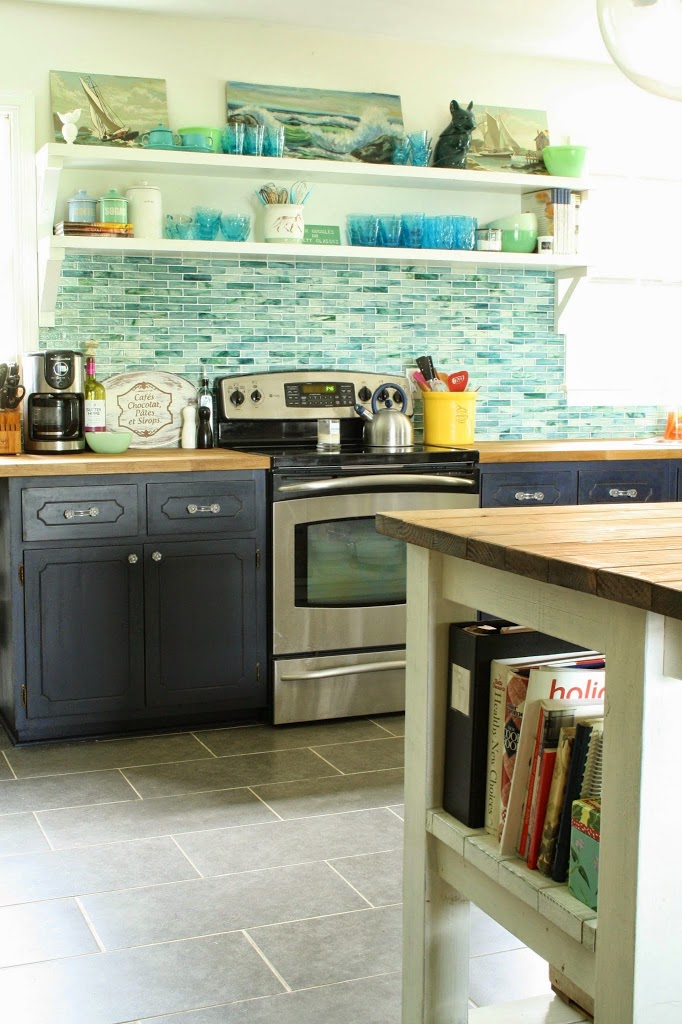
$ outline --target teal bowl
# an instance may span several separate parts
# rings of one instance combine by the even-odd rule
[[[86,442],[92,451],[102,454],[118,454],[127,450],[132,440],[132,432],[123,430],[111,431],[108,430],[104,431],[91,431],[85,433]]]
[[[586,155],[586,146],[558,145],[556,146],[547,146],[542,149],[542,155],[547,172],[554,176],[578,177],[582,174]]]

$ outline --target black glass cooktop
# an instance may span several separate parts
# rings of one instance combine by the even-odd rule
[[[228,441],[222,440],[221,446],[237,451],[247,451],[271,457],[273,469],[296,468],[353,468],[387,466],[391,468],[406,466],[411,468],[473,464],[478,462],[477,450],[428,446],[418,443],[406,448],[389,448],[367,447],[360,441],[345,442],[335,448],[321,450],[314,441],[286,444],[278,443],[270,444],[252,440],[245,443],[235,438]]]

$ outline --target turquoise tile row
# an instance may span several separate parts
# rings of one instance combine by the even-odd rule
[[[544,271],[499,268],[467,273],[447,265],[356,264],[345,260],[249,260],[70,253],[65,257],[56,306],[55,327],[40,329],[40,347],[81,347],[90,339],[98,340],[98,376],[104,377],[130,369],[165,369],[193,379],[260,370],[361,368],[404,374],[419,354],[430,353],[437,365],[447,370],[468,369],[473,387],[480,387],[475,436],[482,439],[644,436],[662,431],[661,408],[568,407],[563,389],[564,340],[554,332],[554,278]]]

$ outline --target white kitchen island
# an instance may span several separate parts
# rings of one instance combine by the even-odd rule
[[[680,815],[678,810],[679,724],[682,670],[682,511],[676,502],[656,505],[567,507],[386,514],[378,517],[378,531],[408,541],[408,624],[407,651],[403,1024],[565,1024],[589,1019],[552,996],[500,1006],[468,1010],[468,901],[473,901],[595,999],[596,1024],[679,1024],[682,1020],[682,886],[679,868]],[[497,841],[480,830],[468,829],[442,810],[444,735],[448,693],[447,624],[469,618],[479,608],[606,654],[607,680],[601,832],[599,918],[560,886],[515,858],[500,858]]]

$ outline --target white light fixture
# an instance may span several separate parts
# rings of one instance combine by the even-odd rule
[[[597,0],[597,11],[601,34],[607,49],[615,63],[628,78],[643,89],[663,97],[682,100],[682,0]]]

